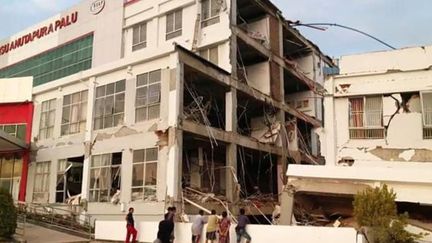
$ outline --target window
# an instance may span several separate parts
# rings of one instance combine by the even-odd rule
[[[158,118],[159,118],[160,108],[161,82],[161,70],[157,70],[150,72],[141,74],[137,76],[136,86],[137,86],[135,105],[136,108],[135,119],[136,122]]]
[[[135,51],[146,47],[146,39],[147,33],[146,23],[139,23],[133,27],[133,36],[132,51]]]
[[[26,125],[24,124],[3,124],[5,125],[0,125],[0,130],[2,130],[12,136],[18,138],[22,140],[25,140],[26,132]]]
[[[349,99],[349,133],[351,139],[380,139],[384,138],[384,130],[382,116],[383,116],[382,103],[382,96],[375,96],[373,97],[365,97],[353,98]]]
[[[112,197],[120,190],[121,180],[121,167],[122,153],[114,153],[112,154],[105,154],[92,156],[92,159],[90,169],[90,202],[107,202],[111,201]]]
[[[27,59],[23,61],[0,70],[0,78],[7,78],[31,76],[34,78],[33,85],[36,86],[50,82],[50,81],[62,78],[78,72],[84,70],[90,69],[92,64],[93,40],[93,36],[90,35],[70,43]]]
[[[202,50],[199,52],[200,56],[209,61],[215,64],[218,64],[218,46],[214,46],[216,47],[209,48]]]
[[[66,188],[67,176],[66,172],[72,164],[65,159],[63,159],[58,161],[57,174],[56,193],[56,202],[64,203],[67,197],[66,193]]]
[[[50,163],[51,162],[48,161],[44,162],[38,162],[34,165],[36,166],[35,171],[34,183],[33,198],[33,202],[43,203],[47,203],[49,200],[49,181],[50,167]]]
[[[133,164],[132,187],[132,201],[140,200],[151,201],[157,200],[156,199],[157,169],[158,153],[158,148],[147,148],[149,149],[135,150],[133,154]]]
[[[40,120],[39,137],[40,139],[44,139],[49,138],[53,136],[54,125],[55,121],[56,99],[52,99],[47,101],[42,102],[41,118]]]
[[[12,194],[14,200],[18,200],[20,181],[22,170],[22,159],[20,155],[14,154],[5,154],[0,156],[0,189],[3,189]]]
[[[220,20],[219,15],[221,5],[219,0],[202,0],[202,10],[201,17],[202,15],[201,22],[201,26],[204,27],[214,24],[219,23]]]
[[[95,108],[94,129],[102,129],[117,126],[123,123],[124,115],[125,88],[125,80],[121,80],[114,83],[109,84],[102,86],[97,87],[96,92]]]
[[[62,121],[61,128],[61,135],[73,134],[75,133],[84,132],[86,123],[87,101],[88,92],[86,89],[85,91],[77,92],[63,97]]]
[[[182,35],[182,11],[181,9],[174,12],[170,13],[166,16],[166,40],[168,40]]]
[[[426,139],[432,139],[432,92],[425,92],[421,93],[422,104],[423,124],[423,138]]]

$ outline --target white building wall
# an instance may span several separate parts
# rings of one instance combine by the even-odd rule
[[[431,91],[432,73],[428,68],[432,63],[430,47],[417,47],[419,48],[404,49],[391,52],[383,52],[343,57],[340,62],[342,74],[332,77],[325,82],[325,88],[330,94],[324,98],[325,116],[325,126],[320,132],[320,137],[322,152],[326,159],[326,166],[312,166],[290,165],[287,173],[291,181],[315,179],[327,181],[338,180],[341,186],[356,184],[375,186],[387,184],[396,192],[398,201],[428,204],[432,204],[432,183],[428,172],[432,170],[432,139],[424,139],[420,99],[416,97],[410,99],[409,113],[397,108],[395,100],[387,95],[392,95],[401,102],[402,100],[400,93],[409,92],[421,93]],[[383,95],[383,124],[388,127],[384,139],[354,139],[349,137],[349,98],[367,96],[372,95]],[[400,71],[386,71],[396,68]],[[353,161],[352,164],[346,161]]]

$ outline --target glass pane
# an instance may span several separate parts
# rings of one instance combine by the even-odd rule
[[[144,193],[143,188],[132,188],[132,201],[143,200]]]
[[[71,95],[67,95],[63,97],[63,105],[67,105],[70,104],[71,100]]]
[[[116,93],[125,91],[125,80],[122,80],[115,83],[115,91]]]
[[[81,103],[80,116],[80,121],[84,121],[86,120],[87,110],[87,103]]]
[[[69,123],[70,121],[70,106],[65,106],[67,107],[63,107],[62,114],[62,124]]]
[[[111,84],[106,85],[106,95],[109,95],[114,93],[115,89],[115,83],[111,83]]]
[[[146,41],[146,23],[142,23],[140,26],[140,42],[142,42]]]
[[[218,0],[211,0],[211,17],[217,16],[219,14],[220,8],[220,3],[219,5]]]
[[[75,122],[79,121],[79,114],[80,116],[79,109],[79,104],[74,104],[76,105],[72,105],[71,110],[71,122]]]
[[[105,98],[104,110],[104,114],[106,115],[109,114],[113,114],[114,108],[114,96],[109,96]]]
[[[156,185],[157,179],[157,163],[146,163],[145,178],[145,185]]]
[[[144,162],[144,160],[145,150],[134,150],[133,153],[133,161],[134,163],[139,162]]]
[[[118,126],[123,124],[123,120],[124,116],[123,113],[118,114],[114,115],[114,126]]]
[[[4,127],[4,131],[7,133],[11,134],[15,134],[16,132],[16,125],[5,125]]]
[[[102,116],[104,113],[104,99],[102,98],[98,99],[96,99],[95,104],[95,116],[98,117]]]
[[[138,88],[136,92],[136,105],[137,107],[141,106],[145,106],[147,103],[147,86],[143,86],[145,87]]]
[[[175,30],[180,30],[182,27],[182,10],[178,10],[180,11],[175,12]]]
[[[148,73],[142,73],[144,74],[137,75],[137,81],[136,85],[139,86],[146,85],[148,81]]]
[[[72,103],[79,103],[80,101],[80,93],[78,92],[73,94],[72,95]]]
[[[93,156],[92,157],[92,162],[91,167],[97,167],[101,165],[101,157],[103,156],[99,155],[95,155]]]
[[[55,104],[56,99],[53,99],[49,101],[49,110],[55,110],[56,102]]]
[[[89,91],[85,90],[81,92],[81,101],[87,101],[88,93],[88,92]]]
[[[48,126],[54,126],[55,120],[55,111],[50,111],[48,114]]]
[[[209,18],[210,3],[209,5],[210,0],[203,0],[202,3],[202,19],[204,20]]]
[[[101,162],[101,166],[104,166],[111,165],[111,160],[112,154],[103,154],[102,157]]]
[[[153,105],[155,106],[150,106],[148,109],[148,117],[149,121],[151,119],[155,119],[159,118],[160,114],[160,105]]]
[[[149,73],[149,82],[150,84],[153,83],[160,81],[161,81],[161,70],[155,70],[157,71],[153,71]]]
[[[139,43],[139,35],[140,37],[139,29],[140,31],[139,25],[135,26],[133,28],[133,36],[132,43],[134,44]]]
[[[16,137],[23,140],[25,139],[26,131],[26,126],[24,125],[18,125],[17,127],[17,131],[16,135],[17,133]]]
[[[158,84],[151,85],[149,86],[148,101],[149,104],[159,103],[160,101],[160,92],[161,86],[160,88],[160,83],[156,83]]]
[[[171,13],[167,15],[166,20],[166,33],[168,33],[174,31],[174,13]]]
[[[106,86],[99,86],[101,87],[97,87],[96,90],[96,98],[100,97],[105,96],[105,90]]]
[[[13,172],[14,160],[12,156],[8,156],[8,157],[3,158],[2,163],[0,174],[0,178],[11,178],[13,174]]]
[[[120,113],[124,112],[124,107],[125,93],[120,93],[115,96],[115,102],[114,113]]]
[[[157,161],[158,159],[158,148],[150,148],[146,149],[146,161]]]
[[[157,200],[156,195],[156,187],[154,186],[147,186],[145,187],[144,188],[144,195],[145,193],[144,200],[147,201],[153,201]]]
[[[144,164],[134,164],[133,167],[132,182],[132,186],[143,186],[144,178]]]
[[[103,120],[103,128],[107,128],[112,127],[114,126],[113,122],[114,122],[113,116],[111,115],[107,116],[105,116]]]
[[[18,157],[19,158],[15,158],[14,168],[13,177],[20,177],[22,172],[22,158]]]
[[[143,121],[147,119],[147,107],[143,107],[141,108],[137,108],[136,111],[136,122]]]

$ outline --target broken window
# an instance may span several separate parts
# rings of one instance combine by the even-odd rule
[[[79,157],[64,159],[58,161],[57,173],[56,194],[56,202],[60,203],[67,202],[67,199],[77,195],[81,193],[83,164],[84,158],[83,156]]]
[[[121,186],[121,171],[122,153],[114,153],[112,154],[108,154],[96,155],[92,156],[92,159],[90,169],[90,202],[108,202],[115,198],[113,197],[119,194]]]
[[[33,202],[42,203],[48,203],[49,199],[49,183],[50,165],[50,161],[47,161],[43,162],[37,162],[35,165],[34,187],[33,192]]]
[[[132,201],[142,200],[147,201],[156,201],[157,170],[158,154],[158,148],[146,148],[148,149],[135,150],[133,154],[133,164],[132,187]]]
[[[201,25],[203,28],[210,25],[214,24],[219,23],[220,19],[219,15],[221,7],[221,5],[220,0],[203,0],[201,6],[202,7],[201,14]]]
[[[117,126],[123,123],[124,115],[125,93],[125,80],[120,80],[120,81],[97,87],[96,92],[95,108],[94,129],[102,129]]]
[[[0,130],[2,130],[12,136],[18,138],[22,140],[25,140],[26,130],[26,125],[24,124],[6,124],[4,125],[0,125]]]
[[[12,194],[13,200],[18,200],[19,188],[20,181],[22,169],[22,159],[20,155],[14,154],[5,154],[0,156],[0,190],[2,189]]]
[[[168,40],[182,35],[182,9],[175,11],[168,14],[167,13],[166,20],[166,40]]]
[[[65,95],[63,98],[62,120],[61,129],[61,135],[73,134],[85,131],[86,122],[87,102],[88,90],[83,91],[74,93],[69,95]]]
[[[44,139],[52,137],[53,135],[54,126],[55,120],[56,99],[52,99],[47,101],[42,102],[42,106],[40,123],[39,134],[39,139]]]
[[[146,47],[146,43],[147,43],[146,39],[147,33],[146,35],[147,29],[147,23],[143,22],[145,23],[140,23],[135,25],[133,28],[133,36],[132,47],[132,51],[135,51]]]
[[[218,64],[218,46],[213,46],[215,47],[208,48],[201,50],[200,49],[199,55],[205,59],[215,64]]]
[[[135,120],[137,122],[158,118],[159,118],[160,110],[161,83],[161,70],[156,70],[151,72],[141,74],[137,76],[136,86],[137,86],[136,94],[135,107],[136,107]]]
[[[380,139],[384,138],[383,115],[383,111],[382,96],[372,96],[368,97],[349,98],[349,133],[351,139]]]
[[[421,95],[422,102],[423,130],[423,138],[426,139],[432,139],[432,92],[423,92]]]

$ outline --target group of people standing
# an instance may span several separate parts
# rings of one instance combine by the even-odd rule
[[[204,211],[200,209],[199,214],[192,224],[192,243],[200,243],[202,238],[201,233],[202,235],[204,225],[207,223],[206,232],[205,243],[214,243],[217,238],[217,234],[219,237],[219,243],[230,243],[230,230],[231,222],[226,211],[222,212],[222,217],[217,216],[215,210],[212,210],[210,215],[207,217],[204,216]],[[240,215],[238,219],[238,223],[235,229],[236,230],[237,240],[238,243],[241,241],[242,237],[246,239],[248,243],[251,241],[251,237],[249,235],[246,231],[246,226],[250,223],[249,220],[245,214],[245,210],[240,208]]]
[[[217,215],[215,210],[211,210],[211,215],[204,217],[204,211],[200,210],[192,225],[192,243],[200,243],[201,241],[204,225],[207,224],[205,242],[215,243],[218,235],[219,237],[219,243],[229,243],[230,239],[229,235],[230,231],[231,222],[226,211],[222,212],[221,218]],[[169,207],[168,212],[164,215],[164,219],[159,222],[157,238],[154,243],[174,243],[174,221],[176,213],[176,207]],[[235,229],[237,237],[237,242],[240,243],[242,237],[246,239],[248,243],[252,240],[246,230],[246,226],[250,223],[248,218],[245,214],[245,210],[240,208],[240,214],[238,218],[238,223]],[[134,209],[129,207],[129,211],[126,217],[127,227],[126,225],[127,230],[126,243],[130,243],[130,239],[132,236],[132,243],[136,242],[137,232],[136,228],[135,228],[133,215]]]

